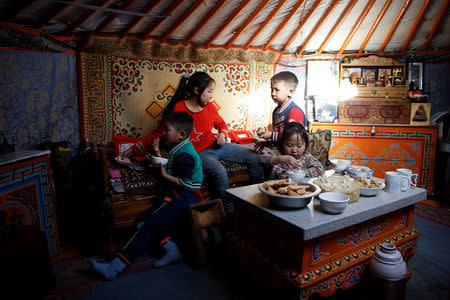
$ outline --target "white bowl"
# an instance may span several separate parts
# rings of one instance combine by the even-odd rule
[[[376,195],[385,187],[384,180],[379,178],[372,177],[371,180],[376,180],[382,182],[382,185],[379,187],[372,187],[374,188],[369,187],[365,187],[361,186],[360,191],[360,195],[363,196],[374,196]]]
[[[319,195],[319,199],[321,207],[328,212],[335,214],[338,214],[342,212],[347,206],[349,202],[349,197],[346,195],[341,193],[333,192],[324,192]]]
[[[160,165],[158,164],[166,165],[168,161],[168,159],[160,157],[152,156],[151,159],[152,159],[152,163],[155,165]]]
[[[333,159],[329,161],[331,161],[333,165],[333,169],[338,173],[342,173],[351,165],[351,161],[343,159]]]
[[[353,166],[349,166],[344,172],[352,178],[354,178],[358,176],[366,178],[371,178],[374,172],[374,169],[370,167],[362,166],[357,166],[351,165]]]
[[[304,179],[306,175],[306,171],[302,170],[297,170],[293,171],[287,171],[287,175],[293,182],[298,183],[302,182]]]
[[[301,196],[291,196],[275,194],[268,192],[265,187],[264,183],[260,184],[258,187],[261,192],[269,196],[269,199],[273,205],[285,208],[302,208],[308,205],[314,197],[318,195],[321,191],[320,187],[314,184],[306,182],[302,182],[302,185],[308,185],[314,188],[313,193]]]

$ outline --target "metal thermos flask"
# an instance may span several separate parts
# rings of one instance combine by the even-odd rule
[[[401,253],[397,250],[395,245],[391,243],[383,243],[380,248],[378,248],[375,254],[371,259],[369,263],[369,273],[370,299],[385,300],[404,300],[405,296],[407,275],[407,268],[406,263],[403,259]]]

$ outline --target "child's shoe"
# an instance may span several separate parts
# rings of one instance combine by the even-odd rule
[[[111,280],[115,278],[119,272],[124,271],[122,270],[126,267],[126,263],[119,259],[121,258],[116,257],[109,263],[100,263],[91,258],[90,261],[92,268],[95,270],[108,280]]]
[[[166,254],[159,260],[155,261],[153,265],[156,267],[163,267],[169,264],[182,262],[181,261],[182,259],[182,255],[178,249],[177,245],[173,242],[169,239],[162,247],[166,250]]]

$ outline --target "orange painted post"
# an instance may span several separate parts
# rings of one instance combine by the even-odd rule
[[[55,17],[57,16],[70,5],[66,4],[63,4],[57,3],[53,8],[48,11],[37,27],[39,30],[47,24]]]
[[[425,0],[424,4],[423,4],[421,9],[410,31],[401,49],[401,52],[404,52],[406,49],[414,33],[424,14],[430,3],[430,0]]]
[[[147,29],[142,32],[141,35],[141,36],[145,37],[148,35],[156,28],[165,20],[164,18],[160,18],[155,21],[157,22],[152,22],[147,28]],[[170,16],[175,9],[184,1],[180,0],[176,0],[165,10],[165,14],[168,16]]]
[[[405,0],[405,2],[402,7],[388,34],[383,44],[379,50],[378,51],[379,53],[383,52],[393,33],[397,27],[399,23],[410,3],[410,0]]]
[[[71,33],[80,25],[85,21],[96,12],[93,10],[85,10],[82,14],[73,21],[68,27],[66,31]],[[108,0],[102,0],[95,4],[98,6],[102,7],[107,1]]]
[[[270,1],[268,0],[263,0],[259,5],[257,9],[253,11],[253,12],[239,28],[236,32],[227,42],[225,46],[225,48],[230,48],[234,42],[243,30],[247,29],[246,28],[249,24],[267,4]]]
[[[329,15],[334,9],[339,2],[338,0],[334,0],[332,4],[329,6],[327,10],[321,18],[317,25],[314,28],[307,38],[305,40],[303,43],[303,44],[297,55],[301,55],[305,49],[307,45],[310,40],[315,34],[320,27],[324,22]]]
[[[367,4],[363,11],[360,15],[357,21],[341,47],[338,53],[341,54],[344,52],[348,44],[351,40],[365,18],[375,2],[375,0],[370,0]]]
[[[309,18],[318,6],[320,4],[321,0],[317,0],[313,5],[306,15],[301,21],[296,29],[291,35],[287,42],[286,42],[284,46],[283,51],[285,51],[292,42],[305,23],[306,23]]]
[[[378,25],[392,2],[392,0],[387,0],[384,5],[377,18],[374,23],[370,29],[358,51],[358,53],[362,53],[366,45],[370,39]]]
[[[211,11],[208,12],[208,13],[183,42],[185,44],[189,44],[194,37],[215,14],[225,3],[228,0],[220,0],[214,7]]]
[[[428,47],[444,15],[446,11],[447,7],[449,3],[449,0],[446,0],[440,10],[436,19],[424,45],[423,50],[425,51]]]
[[[122,36],[128,33],[136,24],[140,22],[143,18],[142,16],[138,17],[134,17],[121,32],[121,34]],[[161,1],[159,0],[154,0],[156,1],[152,1],[145,6],[145,7],[140,11],[144,13],[148,13]],[[126,8],[134,2],[135,1],[130,1],[132,2],[127,5],[126,4]],[[112,21],[114,19],[111,19],[108,23]],[[107,25],[106,23],[105,27]],[[114,18],[116,17],[115,15]]]
[[[175,23],[170,26],[162,35],[161,33],[161,41],[166,41],[167,39],[173,32],[176,29],[188,18],[203,1],[204,0],[196,0],[189,8],[189,9],[184,12],[178,19]]]
[[[223,23],[219,28],[209,39],[205,44],[205,47],[209,47],[211,44],[219,35],[225,28],[228,24],[229,25],[232,21],[237,15],[250,1],[251,0],[244,0],[244,1],[240,3],[240,4],[233,12],[228,18],[227,20],[223,22]]]
[[[299,0],[296,4],[290,11],[289,13],[276,29],[264,46],[264,50],[267,50],[277,34],[280,32],[285,25],[297,11],[301,5],[304,1],[305,0]]]
[[[245,46],[246,49],[248,49],[250,45],[256,37],[262,30],[265,26],[273,17],[276,14],[286,1],[287,0],[281,0],[264,21],[261,25],[255,32],[252,37],[248,40]]]
[[[338,20],[330,31],[325,39],[317,51],[318,54],[322,53],[323,49],[329,41],[334,35],[335,33],[340,27],[354,6],[356,4],[357,0],[353,0],[349,2],[349,3],[342,14],[341,15]]]

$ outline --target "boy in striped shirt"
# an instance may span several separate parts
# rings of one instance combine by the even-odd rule
[[[273,131],[266,131],[258,135],[266,141],[259,142],[255,145],[255,149],[259,152],[263,150],[265,146],[276,144],[280,139],[285,126],[290,122],[298,122],[306,126],[306,118],[304,113],[300,107],[292,101],[292,97],[298,84],[298,80],[295,74],[289,71],[283,71],[274,75],[271,79],[271,96],[273,100],[277,105],[272,114],[272,123]]]

